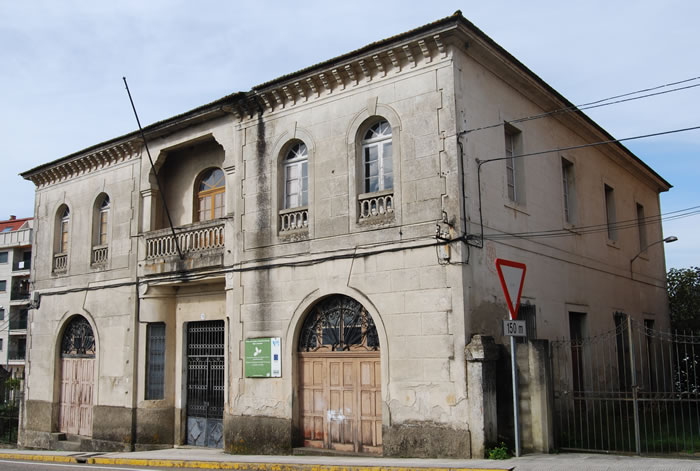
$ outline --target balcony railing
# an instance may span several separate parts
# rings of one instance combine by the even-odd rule
[[[67,253],[63,253],[59,254],[55,254],[53,260],[53,272],[57,273],[61,273],[67,271]]]
[[[108,246],[96,246],[92,248],[91,263],[93,265],[103,264],[107,262],[108,258]]]
[[[17,319],[11,319],[10,322],[9,329],[12,330],[27,330],[28,320],[25,314],[25,316],[24,317]]]
[[[224,238],[224,223],[220,222],[212,225],[197,224],[189,228],[180,228],[176,229],[176,237],[183,255],[215,249],[223,248],[225,243]],[[153,259],[178,255],[175,239],[171,232],[156,231],[161,235],[146,235],[146,259]]]
[[[31,267],[31,260],[20,260],[22,261],[18,261],[13,264],[13,271],[29,270]]]
[[[393,190],[385,190],[385,191],[360,195],[358,199],[359,203],[359,221],[370,221],[383,219],[389,217],[393,217],[394,209],[393,194]]]
[[[8,353],[8,360],[12,361],[25,360],[26,356],[26,350],[10,350]]]
[[[308,229],[309,219],[309,214],[307,206],[302,208],[297,208],[281,210],[279,215],[280,217],[280,232],[285,232]]]
[[[29,299],[30,295],[30,290],[26,288],[13,288],[11,292],[11,296],[10,298],[12,301],[19,300]]]

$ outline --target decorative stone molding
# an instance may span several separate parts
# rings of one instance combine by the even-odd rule
[[[80,176],[98,171],[132,159],[140,157],[143,142],[139,139],[132,140],[120,143],[78,156],[70,160],[37,171],[26,177],[34,183],[37,188],[42,188],[69,180]]]
[[[415,68],[421,64],[430,64],[448,57],[447,42],[441,34],[429,34],[383,50],[369,52],[363,56],[357,56],[342,63],[335,63],[332,67],[268,86],[264,84],[251,92],[248,99],[238,100],[230,106],[240,122],[248,118],[253,118],[258,110],[264,109],[268,112],[274,112],[312,101],[326,95],[343,91],[357,86],[361,83],[368,83],[388,77],[391,71],[397,74],[404,70]],[[250,105],[256,101],[260,101],[260,105]]]

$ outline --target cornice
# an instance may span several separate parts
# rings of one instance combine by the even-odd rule
[[[364,84],[376,83],[404,72],[447,59],[449,55],[447,39],[455,25],[453,24],[438,31],[431,31],[424,35],[387,45],[327,66],[317,68],[302,75],[291,76],[288,80],[280,80],[258,87],[247,93],[245,97],[223,107],[232,114],[241,122],[255,117],[260,113],[268,114],[302,105],[326,97],[349,92]]]
[[[47,167],[38,169],[23,176],[33,182],[38,189],[43,188],[104,169],[140,157],[142,142],[140,138],[126,141],[89,152]]]

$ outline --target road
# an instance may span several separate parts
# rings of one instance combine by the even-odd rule
[[[0,471],[75,471],[98,470],[144,471],[163,470],[170,470],[173,468],[143,467],[105,465],[83,464],[58,463],[31,461],[11,460],[0,459]]]

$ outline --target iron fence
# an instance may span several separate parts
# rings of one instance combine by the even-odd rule
[[[689,332],[667,332],[656,330],[627,316],[617,316],[615,329],[592,337],[551,341],[550,347],[555,413],[555,437],[557,447],[564,450],[608,451],[646,454],[679,453],[692,455],[700,451],[700,336]]]

